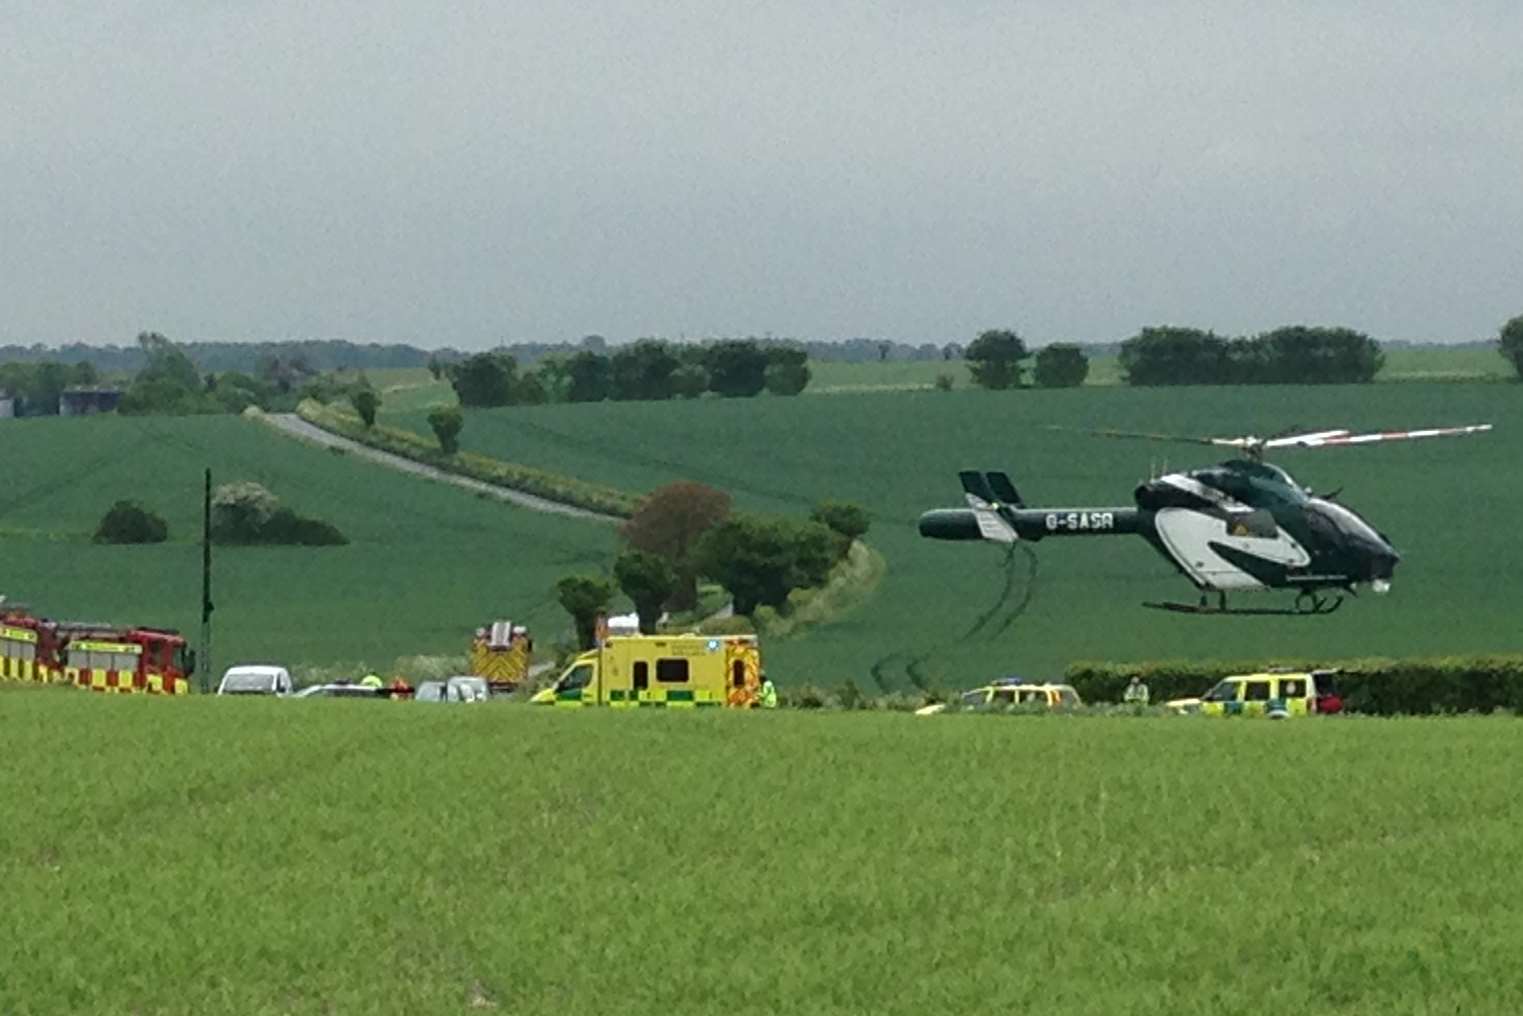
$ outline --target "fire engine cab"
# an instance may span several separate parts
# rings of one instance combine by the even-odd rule
[[[0,680],[28,681],[46,683],[61,679],[61,669],[57,666],[58,654],[56,626],[24,613],[8,612],[0,615]]]

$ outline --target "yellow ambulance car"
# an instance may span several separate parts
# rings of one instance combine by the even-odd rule
[[[761,659],[756,635],[611,635],[596,649],[578,655],[552,686],[537,693],[531,702],[567,707],[590,706],[676,708],[730,707],[747,708],[755,705],[760,685]]]

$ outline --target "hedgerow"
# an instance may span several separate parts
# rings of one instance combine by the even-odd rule
[[[1349,711],[1383,715],[1452,713],[1523,709],[1523,654],[1402,659],[1368,658],[1332,661],[1307,659],[1239,661],[1194,660],[1154,661],[1131,664],[1100,662],[1075,662],[1067,668],[1066,679],[1087,702],[1118,701],[1130,677],[1136,673],[1147,684],[1154,703],[1173,698],[1199,696],[1224,676],[1259,672],[1274,668],[1294,670],[1336,669],[1331,681]]]
[[[411,431],[378,424],[367,430],[357,416],[333,406],[306,399],[297,408],[298,415],[307,422],[360,443],[447,471],[600,513],[625,518],[633,514],[641,499],[635,494],[469,452],[446,455],[430,439]]]

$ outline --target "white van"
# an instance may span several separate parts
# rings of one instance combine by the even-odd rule
[[[227,669],[219,685],[216,694],[221,695],[270,695],[283,697],[292,694],[292,682],[288,671],[282,667],[270,665],[241,665]]]

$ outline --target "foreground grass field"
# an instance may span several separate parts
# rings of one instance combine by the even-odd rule
[[[214,660],[220,665],[263,660],[297,666],[387,667],[401,655],[464,655],[473,628],[494,618],[523,619],[537,630],[559,633],[564,615],[553,596],[554,582],[567,572],[605,566],[616,540],[611,527],[518,509],[302,444],[246,419],[223,417],[166,419],[102,417],[7,420],[2,433],[9,486],[0,493],[0,592],[53,617],[175,627],[195,637],[199,632],[202,471],[210,465],[216,483],[247,479],[263,483],[295,510],[335,523],[352,543],[337,548],[218,548],[214,566]],[[119,497],[139,500],[168,518],[171,542],[154,546],[108,547],[89,542],[100,516]]]
[[[61,690],[0,692],[0,726],[10,758],[43,761],[0,768],[0,1013],[38,1013],[906,1013],[1024,1012],[1050,1014],[1517,1013],[1523,1006],[1516,942],[1523,941],[1523,881],[1515,876],[1522,785],[1514,778],[1523,729],[1515,719],[1264,722],[851,714],[594,714],[516,706],[436,707],[397,703],[110,699]]]
[[[539,407],[471,412],[462,437],[469,449],[635,491],[678,479],[698,480],[732,491],[741,507],[803,514],[822,497],[858,501],[874,513],[869,541],[887,557],[888,572],[869,604],[837,622],[766,649],[782,681],[855,682],[868,690],[966,686],[999,674],[1053,675],[1074,659],[1133,660],[1184,657],[1356,657],[1523,651],[1517,608],[1523,597],[1512,506],[1523,500],[1523,388],[1508,384],[1411,383],[1381,386],[912,392],[841,397]],[[937,543],[919,538],[914,521],[924,508],[961,503],[958,468],[1006,469],[1030,503],[1041,505],[1130,505],[1133,486],[1154,470],[1205,465],[1221,457],[1209,449],[1119,441],[1046,430],[1048,424],[1199,434],[1271,433],[1290,426],[1370,429],[1490,421],[1497,430],[1476,438],[1284,453],[1276,460],[1304,484],[1340,495],[1387,533],[1404,556],[1389,597],[1363,596],[1329,618],[1198,618],[1145,610],[1141,601],[1193,598],[1193,588],[1139,538],[1056,539],[1019,547],[1008,568],[990,545]],[[399,420],[426,433],[421,415]],[[1246,605],[1280,602],[1266,595]]]

